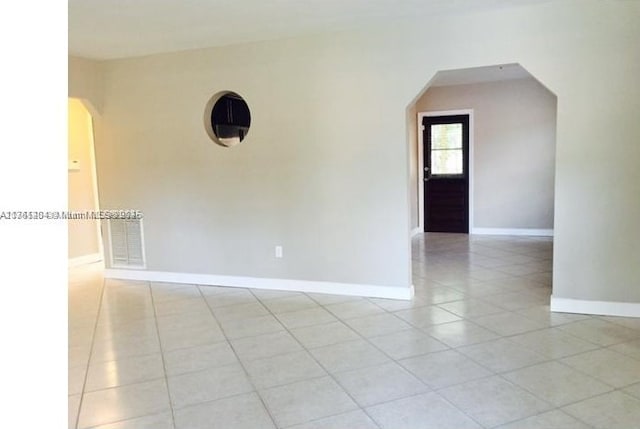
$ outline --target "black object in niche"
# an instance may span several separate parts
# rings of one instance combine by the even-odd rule
[[[217,143],[226,147],[233,146],[241,142],[246,136],[250,127],[251,121],[251,117],[249,107],[243,98],[237,94],[232,92],[225,92],[216,95],[211,99],[207,108],[207,114],[210,108],[210,113],[208,121],[205,125],[209,136]]]

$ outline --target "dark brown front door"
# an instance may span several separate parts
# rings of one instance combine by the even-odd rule
[[[425,232],[445,232],[468,233],[469,193],[469,115],[464,115],[449,116],[423,117],[424,168],[424,194]]]

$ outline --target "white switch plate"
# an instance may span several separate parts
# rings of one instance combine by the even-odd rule
[[[283,258],[283,250],[282,246],[276,246],[275,249],[275,257],[278,258]]]

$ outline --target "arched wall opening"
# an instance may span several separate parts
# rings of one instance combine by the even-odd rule
[[[425,180],[430,181],[425,138],[430,138],[424,128],[425,118],[465,115],[469,118],[468,172],[468,188],[466,212],[469,234],[479,235],[530,236],[552,237],[554,226],[555,168],[557,108],[557,97],[524,68],[518,64],[504,64],[466,69],[438,71],[407,108],[410,163],[410,211],[412,236],[433,230],[425,220],[434,206],[425,190]],[[544,277],[545,282],[551,283],[551,263]]]
[[[95,159],[93,120],[91,110],[95,111],[87,101],[76,98],[68,98],[68,210],[75,213],[94,212],[99,211],[99,205]],[[103,246],[99,219],[68,219],[68,252],[69,264],[73,266],[101,261],[103,257]]]
[[[410,124],[411,156],[412,188],[411,195],[412,229],[424,231],[423,166],[422,138],[417,118],[437,114],[453,114],[464,111],[470,113],[473,124],[471,128],[469,232],[479,234],[552,235],[555,165],[556,113],[557,97],[528,72],[518,64],[509,64],[438,72],[409,108],[412,118]]]

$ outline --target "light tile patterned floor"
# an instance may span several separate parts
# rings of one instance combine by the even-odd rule
[[[78,429],[257,429],[264,428],[329,429],[595,428],[640,428],[640,319],[549,313],[552,241],[546,238],[472,236],[452,234],[426,234],[413,239],[413,272],[416,297],[412,302],[327,295],[161,283],[103,280],[99,270],[90,266],[71,270],[69,290],[69,428]]]

